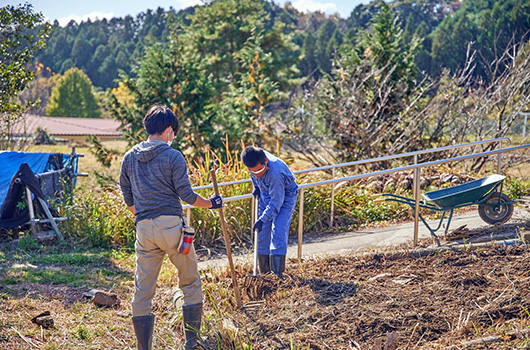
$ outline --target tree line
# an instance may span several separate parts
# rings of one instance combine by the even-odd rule
[[[510,42],[526,35],[530,28],[529,3],[523,0],[480,0],[465,2],[450,0],[394,0],[389,3],[396,15],[406,41],[416,36],[422,40],[422,48],[416,59],[418,70],[437,77],[444,68],[454,70],[460,68],[466,57],[467,43],[472,42],[475,48],[480,48],[483,56],[475,74],[487,79],[490,61],[497,51],[503,50]],[[104,89],[117,86],[118,71],[122,70],[130,74],[136,61],[145,54],[145,49],[157,43],[167,43],[175,31],[188,26],[198,7],[194,7],[176,12],[173,8],[166,10],[160,7],[156,10],[148,10],[137,15],[77,23],[73,20],[63,28],[55,21],[45,48],[36,54],[34,59],[58,74],[64,74],[69,68],[76,67],[84,71],[95,86]],[[290,36],[291,50],[282,53],[292,59],[298,59],[296,78],[312,76],[318,78],[323,74],[330,73],[334,55],[343,43],[353,43],[359,31],[365,30],[373,19],[381,10],[382,1],[378,0],[356,7],[347,19],[336,16],[328,16],[319,12],[301,13],[289,4],[281,7],[272,2],[262,0],[257,2],[268,18],[265,24],[267,29],[282,25],[282,33]],[[237,24],[231,23],[229,7],[246,6],[240,2],[227,5],[226,25]],[[241,25],[252,25],[250,17],[248,22]],[[241,33],[234,33],[235,37],[245,35]]]

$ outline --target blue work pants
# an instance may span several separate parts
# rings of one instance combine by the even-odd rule
[[[297,198],[297,195],[294,196],[286,196],[277,216],[271,220],[264,223],[261,231],[258,236],[258,255],[286,255],[289,229]],[[261,195],[259,203],[259,216],[261,216],[271,198],[267,195]]]

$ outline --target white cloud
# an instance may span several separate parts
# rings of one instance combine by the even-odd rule
[[[72,14],[68,16],[60,18],[57,19],[60,25],[62,26],[66,26],[71,20],[75,20],[78,24],[82,21],[87,21],[89,17],[92,21],[98,20],[102,20],[104,18],[108,19],[109,20],[115,16],[113,12],[108,12],[94,11],[87,14],[83,15]]]
[[[185,9],[192,6],[199,5],[203,5],[205,1],[199,0],[177,0],[180,6],[180,9]]]
[[[313,0],[297,0],[292,3],[294,7],[300,11],[306,12],[309,11],[313,12],[315,11],[319,11],[327,13],[332,13],[337,11],[337,7],[334,3],[328,2],[324,3],[320,3]]]

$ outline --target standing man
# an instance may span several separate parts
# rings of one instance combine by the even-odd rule
[[[119,181],[125,202],[129,209],[136,217],[136,241],[135,245],[136,257],[135,291],[132,303],[132,320],[139,350],[148,350],[152,348],[152,339],[155,317],[152,312],[152,299],[156,290],[156,282],[166,253],[178,271],[179,287],[184,295],[182,309],[186,340],[185,349],[198,349],[197,334],[201,325],[203,296],[201,283],[193,241],[193,229],[188,227],[182,209],[181,200],[198,207],[214,209],[222,207],[223,201],[222,196],[214,195],[208,200],[193,192],[188,176],[186,163],[182,154],[170,146],[178,130],[178,121],[173,111],[164,106],[152,106],[143,120],[144,127],[149,136],[148,140],[140,143],[126,153],[122,162]]]
[[[285,262],[289,229],[297,198],[298,188],[294,176],[287,165],[280,159],[258,147],[248,146],[241,152],[241,159],[250,172],[252,182],[254,186],[253,195],[259,197],[259,217],[253,227],[253,231],[258,231],[258,255],[259,269],[262,274],[272,271],[281,278],[285,268]]]

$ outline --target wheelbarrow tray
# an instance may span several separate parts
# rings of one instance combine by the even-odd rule
[[[487,194],[501,184],[506,177],[498,174],[494,174],[478,180],[476,180],[452,187],[423,194],[423,198],[439,209],[448,210],[472,204],[476,204]]]

